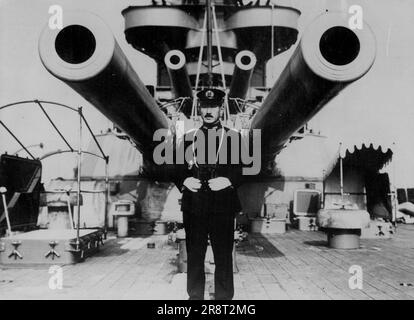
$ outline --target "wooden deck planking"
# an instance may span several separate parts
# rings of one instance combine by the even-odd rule
[[[317,273],[314,273],[312,266],[309,266],[309,261],[303,258],[304,252],[291,240],[287,238],[283,243],[285,244],[285,254],[290,261],[294,259],[298,261],[294,266],[294,271],[298,274],[306,279],[307,283],[312,285],[313,291],[318,292],[319,290],[319,295],[324,294],[318,298],[323,299],[334,299],[336,295],[335,291],[335,287],[333,286]]]
[[[337,269],[333,268],[329,268],[329,265],[322,263],[323,261],[320,257],[318,251],[312,250],[300,250],[301,258],[305,261],[311,262],[310,268],[313,276],[323,280],[332,284],[332,286],[337,289],[332,289],[335,293],[339,293],[341,299],[369,299],[371,298],[359,290],[344,290],[344,286],[349,276],[349,274]],[[293,239],[299,246],[303,243],[299,243],[300,239]]]
[[[295,257],[292,252],[288,247],[288,243],[286,241],[286,247],[282,248],[279,244],[279,250],[282,249],[284,256],[279,258],[277,257],[278,261],[280,258],[280,263],[284,266],[286,271],[290,273],[291,278],[294,278],[300,287],[306,292],[308,296],[317,299],[329,299],[329,297],[322,291],[311,281],[307,277],[302,267],[303,266],[303,262]],[[269,247],[270,243],[266,243],[263,238],[258,237],[259,241],[266,245]]]
[[[396,276],[392,277],[392,273],[388,272],[384,273],[381,266],[377,265],[379,259],[374,259],[367,256],[365,256],[358,260],[354,258],[355,264],[356,264],[363,259],[367,259],[361,264],[362,269],[369,272],[364,272],[364,275],[366,275],[367,282],[374,287],[390,297],[390,298],[401,299],[410,299],[410,296],[403,292],[402,291],[400,286],[396,287],[399,277]],[[345,257],[341,257],[341,261],[345,263],[347,255],[345,253]],[[349,256],[347,257],[351,260]]]
[[[235,290],[235,299],[251,300],[264,299],[414,299],[414,287],[403,287],[400,283],[414,283],[414,225],[400,225],[394,239],[361,239],[361,249],[353,250],[337,250],[326,247],[326,235],[320,232],[307,232],[296,230],[289,230],[286,234],[263,235],[249,235],[248,240],[239,244],[236,250],[236,259],[239,272],[234,274]],[[48,267],[32,268],[0,268],[0,299],[187,299],[185,274],[180,274],[176,265],[178,251],[176,247],[167,243],[165,238],[157,236],[149,239],[141,238],[109,239],[99,252],[79,264],[63,266],[64,278],[64,290],[49,290],[48,285],[49,275]],[[349,267],[354,264],[363,267],[363,289],[351,290],[348,285]],[[214,282],[213,274],[207,274],[206,289],[207,300]],[[156,249],[148,249],[145,242],[150,240],[156,243]]]
[[[364,272],[366,291],[367,293],[377,299],[385,299],[402,298],[402,296],[398,297],[399,293],[395,293],[395,288],[390,287],[384,280],[379,277],[373,277],[369,271],[372,267],[377,265],[379,261],[391,263],[387,260],[388,252],[378,251],[367,252],[365,249],[351,250],[333,250],[329,248],[326,248],[321,256],[322,259],[326,259],[327,261],[348,272],[348,268],[353,265],[360,265]],[[368,244],[373,240],[362,240],[362,244]],[[390,240],[382,240],[384,243]],[[408,298],[406,295],[404,298]],[[396,250],[395,246],[393,249]]]
[[[357,290],[365,293],[374,299],[387,299],[391,298],[390,295],[384,294],[383,291],[377,288],[382,286],[378,284],[375,278],[370,278],[367,272],[369,265],[364,264],[364,261],[367,260],[367,255],[365,255],[361,256],[361,249],[357,250],[334,250],[326,247],[323,251],[322,249],[323,254],[319,252],[320,259],[324,260],[331,265],[343,270],[346,275],[344,279],[347,283],[347,281],[351,275],[347,272],[352,265],[360,265],[365,271],[363,274],[365,277],[364,286],[365,286],[364,290]],[[354,253],[347,260],[342,259],[344,255],[350,252]],[[357,291],[349,289],[347,285],[346,285],[344,290]],[[371,281],[367,281],[368,278]]]
[[[291,298],[295,297],[297,299],[311,299],[307,289],[300,285],[299,281],[289,273],[289,269],[286,265],[286,258],[280,256],[276,261],[276,257],[271,256],[270,252],[274,251],[271,246],[267,243],[263,245],[265,249],[261,254],[263,259],[255,261],[257,265],[262,263],[274,274],[281,285],[287,293]],[[253,240],[254,239],[255,235],[252,235]],[[260,235],[255,237],[261,237]],[[252,271],[255,272],[255,270]]]
[[[309,282],[314,284],[317,288],[325,293],[329,298],[334,299],[341,299],[343,296],[343,292],[332,283],[328,281],[321,271],[322,269],[326,271],[324,265],[318,264],[318,260],[313,259],[312,255],[315,253],[311,252],[307,252],[301,249],[293,239],[287,239],[286,242],[288,244],[286,248],[288,255],[292,255],[297,254],[297,259],[301,261],[301,265],[296,270],[296,272],[304,274]],[[312,262],[319,267],[315,273],[315,266],[308,263]]]

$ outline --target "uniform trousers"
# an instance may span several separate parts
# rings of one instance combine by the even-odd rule
[[[203,300],[205,287],[205,256],[209,238],[211,243],[215,264],[214,282],[215,290],[215,300],[232,300],[234,293],[233,270],[232,254],[234,242],[234,213],[223,213],[209,212],[205,210],[201,210],[197,212],[189,211],[183,213],[183,221],[186,234],[187,262],[187,290],[190,300]]]

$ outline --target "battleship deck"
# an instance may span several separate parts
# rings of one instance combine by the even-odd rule
[[[414,271],[414,225],[400,225],[394,239],[361,239],[361,248],[357,250],[337,250],[326,247],[326,235],[321,232],[307,232],[292,229],[281,235],[249,235],[248,239],[237,246],[237,264],[239,272],[235,274],[235,299],[414,299]],[[48,286],[51,275],[46,267],[0,269],[0,299],[180,299],[187,299],[185,274],[177,271],[177,250],[175,246],[167,243],[167,236],[152,236],[144,238],[127,238],[123,239],[109,238],[98,253],[78,264],[63,266],[63,289],[52,290]],[[363,273],[363,289],[349,289],[349,268],[354,265],[361,266]],[[206,300],[212,290],[213,275],[207,274]],[[157,244],[154,249],[147,248],[148,241],[153,241]]]

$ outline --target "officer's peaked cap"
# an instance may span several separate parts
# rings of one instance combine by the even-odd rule
[[[197,93],[197,97],[200,103],[203,104],[213,104],[220,105],[224,102],[223,101],[225,94],[225,92],[219,89],[211,88],[207,88],[209,89],[204,89],[200,91]]]

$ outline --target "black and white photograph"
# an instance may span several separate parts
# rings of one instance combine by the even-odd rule
[[[259,300],[414,300],[414,0],[0,0],[0,300],[138,300],[159,303],[152,307],[152,316],[191,317],[207,315],[222,319],[226,315],[255,316]],[[209,300],[196,308],[188,300]]]

